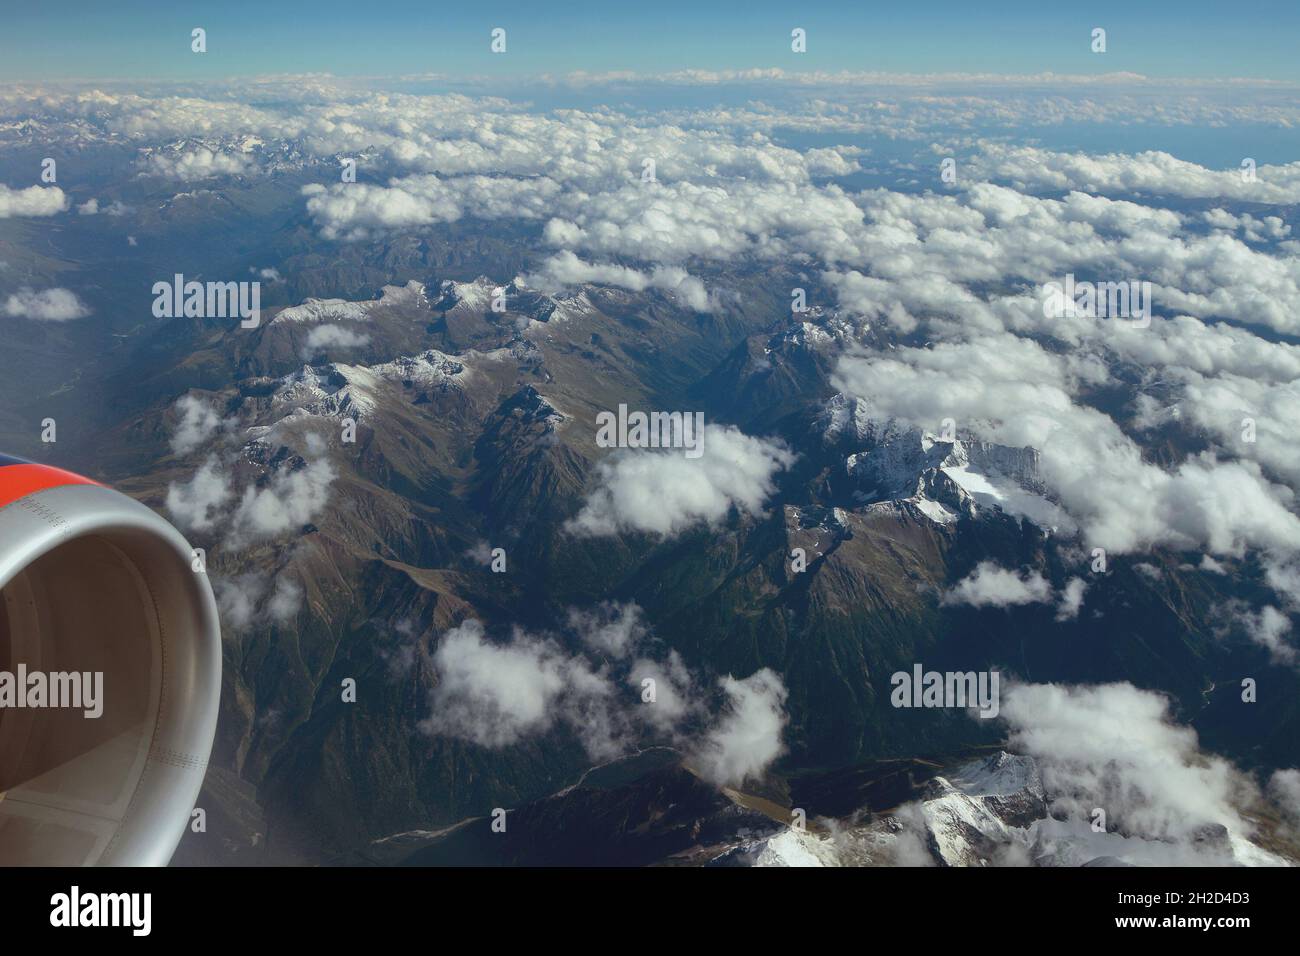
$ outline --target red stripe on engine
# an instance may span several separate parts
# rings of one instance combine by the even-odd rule
[[[94,485],[98,483],[74,473],[57,468],[36,464],[25,463],[0,466],[0,509],[23,497],[52,487],[83,484]]]

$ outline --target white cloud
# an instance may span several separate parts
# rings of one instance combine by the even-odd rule
[[[548,294],[555,294],[567,286],[588,283],[608,285],[635,291],[651,288],[667,291],[679,297],[686,306],[698,312],[707,312],[710,308],[709,297],[702,281],[677,267],[657,266],[648,273],[624,266],[586,263],[567,249],[543,262],[536,273],[521,277],[522,283]]]
[[[1270,778],[1268,786],[1268,794],[1293,826],[1300,826],[1300,769],[1281,769],[1274,772]]]
[[[734,427],[705,426],[702,456],[691,459],[679,451],[660,452],[621,450],[598,466],[599,483],[578,515],[566,526],[580,535],[609,535],[632,531],[672,536],[699,522],[716,523],[724,519],[733,507],[748,514],[759,514],[775,489],[774,474],[792,463],[795,455],[780,443],[747,436]]]
[[[56,215],[68,208],[69,201],[61,189],[56,186],[43,187],[35,185],[21,189],[13,189],[0,183],[0,219],[15,217],[44,217]]]
[[[300,584],[290,579],[282,578],[277,578],[275,587],[267,603],[266,611],[271,620],[279,624],[289,623],[299,612],[303,604],[304,592]]]
[[[232,540],[237,544],[253,539],[279,535],[309,523],[323,510],[328,500],[330,487],[338,474],[328,459],[320,458],[296,470],[275,472],[262,487],[247,486],[231,518]]]
[[[457,738],[493,749],[511,746],[561,728],[576,736],[594,759],[608,759],[634,751],[647,740],[670,743],[688,753],[688,762],[706,779],[719,785],[736,785],[763,772],[783,751],[786,691],[778,675],[766,668],[741,681],[727,675],[718,682],[725,698],[722,710],[710,720],[697,680],[676,651],[652,655],[652,642],[636,604],[606,604],[585,610],[571,610],[566,623],[572,641],[514,629],[507,641],[490,640],[480,622],[470,619],[444,634],[429,660],[439,679],[430,697],[430,716],[419,725],[425,733]]]
[[[1284,240],[1291,232],[1291,228],[1279,216],[1266,216],[1261,219],[1247,213],[1236,217],[1220,207],[1203,213],[1203,219],[1213,228],[1235,232],[1240,231],[1248,241],[1258,243]]]
[[[749,779],[760,777],[785,750],[782,736],[788,719],[785,709],[787,692],[779,676],[770,669],[765,668],[740,681],[729,675],[718,682],[728,698],[727,707],[719,720],[706,734],[688,758],[691,765],[706,779],[718,786],[739,786]]]
[[[1052,587],[1038,571],[1017,572],[999,567],[992,561],[983,561],[978,564],[972,573],[943,595],[942,603],[952,605],[966,604],[978,607],[1005,607],[1046,602],[1052,598]]]
[[[547,731],[561,719],[581,714],[595,703],[599,705],[614,692],[607,677],[591,669],[581,659],[565,654],[555,643],[517,632],[507,645],[489,642],[479,621],[470,620],[445,634],[432,658],[440,679],[431,696],[432,715],[420,726],[428,732],[462,738],[485,747],[497,748],[517,743],[525,736]]]
[[[1258,612],[1247,612],[1242,615],[1242,621],[1247,633],[1253,641],[1269,651],[1271,659],[1276,663],[1286,665],[1295,663],[1297,659],[1296,649],[1285,638],[1292,632],[1292,623],[1289,617],[1277,608],[1270,605],[1264,607]]]
[[[203,531],[212,529],[217,521],[222,507],[230,498],[232,494],[229,481],[216,456],[209,456],[188,483],[169,483],[166,499],[166,506],[174,521],[182,528]]]
[[[83,318],[91,314],[90,310],[72,291],[62,288],[52,288],[37,292],[24,288],[6,298],[3,307],[3,314],[10,317],[27,318],[42,321],[60,322]]]
[[[608,602],[592,610],[570,609],[568,621],[569,626],[580,634],[585,642],[594,650],[616,659],[625,657],[642,643],[646,635],[646,628],[642,621],[640,607],[634,603],[619,604]]]
[[[1300,396],[1293,384],[1300,376],[1286,380],[1284,370],[1270,368],[1292,358],[1291,347],[1283,346],[1251,370],[1222,371],[1212,377],[1188,368],[1175,367],[1167,369],[1167,381],[1176,386],[1169,395],[1180,420],[1210,436],[1215,442],[1220,453],[1255,460],[1267,473],[1284,480],[1293,488],[1300,487],[1300,448],[1290,439],[1291,421],[1300,420]],[[1163,408],[1152,420],[1141,420],[1142,425],[1160,424]],[[1279,381],[1267,381],[1276,375]]]
[[[1077,618],[1083,602],[1083,598],[1088,585],[1084,578],[1074,577],[1069,580],[1061,593],[1057,606],[1056,621],[1062,621],[1073,620]]]
[[[1238,810],[1255,795],[1252,782],[1223,759],[1200,750],[1195,732],[1172,722],[1167,699],[1124,683],[1088,687],[1027,684],[1004,689],[1001,713],[1010,728],[1010,746],[1037,759],[1054,811],[1086,832],[1094,807],[1105,810],[1108,828],[1140,839],[1186,843],[1207,825],[1222,824],[1234,838],[1244,838],[1252,829]]]
[[[171,448],[175,454],[185,455],[202,445],[217,431],[223,426],[220,415],[205,402],[196,396],[186,394],[178,400],[175,407],[180,416],[171,439]]]
[[[649,724],[661,732],[677,736],[683,724],[700,710],[701,703],[696,680],[677,651],[672,650],[663,661],[642,657],[634,662],[628,674],[627,683],[640,698],[639,712]],[[645,700],[650,686],[654,689],[653,700]],[[645,681],[654,681],[653,685],[647,685]]]
[[[480,621],[470,619],[445,634],[429,660],[440,679],[430,698],[431,714],[420,726],[427,733],[464,739],[483,747],[502,748],[560,727],[577,737],[593,759],[609,759],[635,750],[647,727],[661,740],[676,742],[686,730],[686,723],[700,709],[693,678],[675,650],[662,659],[650,656],[651,642],[638,605],[606,603],[586,610],[572,609],[566,621],[569,638],[563,643],[557,635],[535,635],[516,628],[505,642],[489,640]],[[654,700],[643,700],[642,679],[656,680]]]
[[[1264,556],[1265,581],[1271,589],[1282,598],[1288,608],[1292,610],[1300,610],[1300,561],[1297,561],[1294,554],[1273,554]]]
[[[484,566],[489,566],[492,560],[492,554],[493,550],[489,543],[485,540],[480,539],[469,549],[465,552],[465,556],[477,563]]]
[[[283,575],[273,576],[254,571],[230,577],[214,575],[212,581],[223,626],[229,631],[238,633],[259,627],[289,624],[302,608],[304,592],[302,586],[296,581]]]
[[[242,468],[240,460],[216,445],[188,482],[170,482],[165,503],[175,522],[183,528],[224,534],[222,544],[236,551],[257,540],[299,530],[324,512],[337,471],[326,456],[327,444],[319,434],[309,431],[297,433],[306,461],[296,455],[265,472],[261,477],[238,491],[234,475]],[[210,442],[213,436],[238,424],[237,418],[224,419],[200,397],[186,394],[174,405],[178,415],[171,441],[174,454],[185,455]],[[261,428],[262,440],[272,441],[278,427]]]
[[[118,199],[101,208],[98,198],[92,198],[76,206],[77,213],[84,216],[101,214],[113,217],[121,217],[132,210]]]
[[[177,153],[155,152],[148,155],[143,165],[146,173],[188,182],[220,176],[237,175],[247,175],[254,170],[248,157],[238,153],[216,151],[202,147],[193,147]]]
[[[1019,188],[1076,189],[1093,193],[1128,194],[1190,198],[1229,198],[1247,202],[1285,204],[1300,202],[1300,162],[1282,166],[1257,166],[1253,181],[1242,175],[1242,169],[1211,170],[1160,151],[1147,151],[1135,154],[1107,154],[1067,153],[1032,147],[986,143],[966,168],[972,176],[1008,180]]]
[[[1106,413],[1074,402],[1072,391],[1105,372],[1080,357],[1065,359],[1028,340],[1006,335],[972,342],[939,343],[929,348],[899,348],[876,354],[848,355],[840,361],[833,383],[867,403],[873,416],[933,429],[950,416],[979,438],[1005,445],[1039,449],[1041,478],[1083,531],[1086,542],[1120,554],[1159,545],[1237,555],[1248,547],[1292,551],[1300,540],[1300,521],[1289,509],[1293,496],[1291,489],[1269,482],[1252,461],[1222,461],[1212,454],[1192,456],[1168,471],[1146,461],[1140,448]]]
[[[361,347],[370,342],[370,336],[340,325],[320,325],[312,328],[308,333],[300,352],[303,360],[309,360],[319,353],[331,350]]]

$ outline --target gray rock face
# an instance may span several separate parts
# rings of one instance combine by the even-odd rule
[[[873,418],[865,402],[837,395],[827,403],[818,423],[826,444],[847,451],[844,468],[856,487],[855,497],[867,508],[893,507],[916,512],[941,525],[990,509],[1024,517],[1047,529],[1073,527],[1047,496],[1047,488],[1039,471],[1040,454],[1032,447],[1019,448],[963,438],[945,439],[925,430],[896,421]]]
[[[960,766],[948,776],[936,777],[928,783],[919,807],[919,821],[924,831],[926,843],[938,863],[950,866],[989,865],[1006,846],[1024,841],[1021,831],[1047,816],[1047,800],[1039,770],[1032,757],[1001,753]]]

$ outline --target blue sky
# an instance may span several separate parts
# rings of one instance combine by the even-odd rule
[[[1300,2],[1090,2],[1059,9],[1047,2],[1003,2],[991,13],[970,2],[850,3],[722,2],[490,3],[224,0],[220,3],[66,0],[57,4],[11,4],[1,15],[0,80],[195,78],[290,72],[327,72],[342,75],[386,75],[423,72],[494,75],[620,70],[722,69],[777,66],[793,70],[879,70],[893,72],[1083,73],[1129,71],[1153,76],[1208,77],[1239,76],[1300,81],[1300,59],[1294,51],[1300,28]],[[489,30],[497,25],[508,30],[508,53],[495,56],[488,51]],[[795,25],[808,30],[809,50],[804,56],[790,53],[789,32]],[[190,53],[190,30],[198,25],[208,31],[208,54]],[[1108,53],[1089,52],[1090,30],[1097,25],[1108,30]]]

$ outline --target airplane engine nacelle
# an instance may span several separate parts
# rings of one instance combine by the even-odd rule
[[[221,641],[216,605],[205,571],[194,567],[190,545],[167,521],[129,497],[69,472],[0,456],[0,865],[166,865],[180,840],[197,800],[215,734],[221,679]]]

